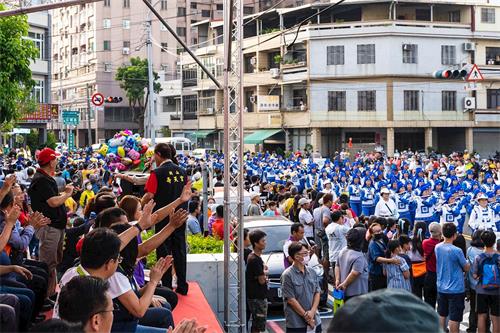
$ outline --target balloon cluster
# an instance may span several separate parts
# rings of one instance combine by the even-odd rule
[[[149,146],[148,140],[141,137],[138,133],[134,133],[129,130],[124,130],[115,134],[113,138],[108,140],[107,144],[102,144],[98,151],[99,154],[106,159],[109,167],[113,170],[117,169],[120,171],[139,168],[143,167],[145,162],[153,155],[153,151]]]

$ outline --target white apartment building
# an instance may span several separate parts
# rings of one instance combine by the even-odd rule
[[[389,154],[408,148],[424,150],[430,147],[443,152],[466,149],[475,150],[484,156],[494,153],[500,141],[500,5],[485,0],[455,1],[440,0],[386,1],[347,0],[342,5],[325,12],[299,28],[289,29],[283,36],[268,40],[328,5],[320,3],[270,11],[246,25],[244,41],[245,141],[249,148],[295,150],[311,145],[313,150],[329,155],[345,147],[350,138],[355,149],[371,149],[381,144]],[[170,126],[175,135],[189,136],[205,148],[221,149],[223,124],[222,109],[222,95],[187,56],[182,56],[183,72],[192,79],[182,88],[182,103],[176,102],[182,116],[173,117]],[[463,79],[434,79],[431,73],[441,69],[458,70],[476,63],[485,79],[469,87]],[[206,41],[212,45],[197,49],[198,56],[221,78],[223,50],[220,38]],[[197,31],[206,30],[210,36],[221,37],[220,22],[207,22]],[[475,98],[475,108],[464,107],[466,98]],[[168,101],[176,101],[171,95]]]
[[[146,22],[151,18],[152,25],[153,63],[154,69],[164,78],[171,80],[177,78],[177,57],[181,51],[177,42],[158,19],[152,15],[141,0],[106,0],[94,3],[57,9],[52,11],[52,99],[54,103],[60,104],[63,110],[77,110],[81,112],[80,123],[76,128],[76,145],[81,147],[87,145],[88,114],[90,113],[93,143],[109,138],[118,130],[127,129],[136,130],[138,127],[124,92],[114,78],[119,67],[130,62],[131,57],[146,58]],[[190,29],[191,24],[206,19],[220,19],[222,15],[222,1],[209,1],[180,0],[176,1],[154,0],[153,5],[172,28],[189,44],[199,44],[198,29]],[[92,107],[88,113],[87,100],[87,88],[90,96],[98,91],[106,97],[123,97],[122,103],[106,103],[101,107]],[[163,106],[160,99],[157,104],[157,118],[153,122],[159,132],[162,126],[168,126],[169,117],[161,117]],[[59,121],[52,124],[58,133],[64,132],[65,128]],[[253,1],[249,1],[246,12],[253,13]]]

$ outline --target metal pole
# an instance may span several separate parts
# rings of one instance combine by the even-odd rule
[[[87,109],[88,127],[88,145],[90,146],[92,145],[91,126],[91,112],[90,97],[89,88],[90,90],[90,86],[87,82],[86,86],[87,102]]]
[[[152,23],[149,12],[148,14],[148,20],[147,27],[148,37],[146,43],[147,49],[148,71],[148,89],[149,93],[148,108],[148,134],[151,139],[151,142],[154,146],[155,142],[155,130],[153,124],[152,118],[154,113],[154,102],[155,98],[154,87],[153,64],[152,43]]]
[[[70,6],[88,4],[101,1],[103,0],[70,0],[68,1],[62,1],[45,4],[29,6],[30,7],[24,7],[10,10],[0,11],[0,17],[6,17],[10,16],[26,14],[31,13],[50,10],[64,7],[68,7]]]
[[[203,200],[202,206],[203,210],[202,212],[203,216],[203,229],[205,232],[208,231],[208,183],[209,179],[208,174],[208,168],[206,162],[202,164],[202,168],[203,190],[203,196],[202,194]]]
[[[180,120],[182,124],[184,119],[183,111],[184,113],[183,96],[183,68],[182,55],[178,58],[180,58],[179,62],[180,74]]]

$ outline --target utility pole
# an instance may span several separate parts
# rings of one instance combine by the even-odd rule
[[[91,146],[92,144],[91,125],[91,114],[90,95],[89,91],[90,87],[88,83],[86,85],[87,103],[87,112],[88,130],[88,145]]]
[[[151,139],[151,142],[154,146],[155,142],[155,129],[153,123],[152,118],[154,114],[155,99],[154,86],[153,65],[152,38],[152,24],[150,12],[148,13],[147,32],[147,36],[146,45],[147,49],[148,71],[148,89],[149,93],[148,108],[148,134]]]

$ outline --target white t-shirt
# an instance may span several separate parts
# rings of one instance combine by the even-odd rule
[[[380,217],[387,217],[398,218],[399,214],[395,202],[391,199],[390,198],[387,202],[382,198],[381,197],[377,204],[375,210],[374,215]]]
[[[116,271],[108,280],[109,286],[108,293],[112,299],[116,298],[128,292],[131,288],[129,280],[122,274]],[[59,283],[60,289],[74,277],[80,275],[77,270],[79,266],[68,269],[62,277]],[[58,311],[58,305],[59,295],[58,293],[53,313],[53,318],[59,318]],[[86,276],[90,275],[82,266],[81,270]]]
[[[304,224],[304,236],[307,237],[314,237],[314,231],[313,227],[314,221],[312,214],[307,210],[301,208],[299,214],[299,221],[303,226]]]
[[[346,235],[350,228],[349,226],[343,225],[336,223],[331,223],[325,228],[325,232],[328,237],[329,249],[329,261],[336,263],[338,259],[340,251],[347,246]]]

